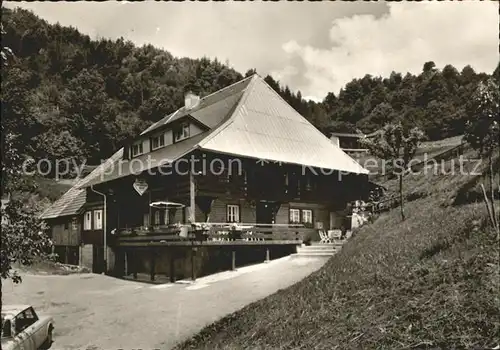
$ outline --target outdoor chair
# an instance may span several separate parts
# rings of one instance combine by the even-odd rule
[[[319,230],[320,239],[320,243],[332,243],[331,239],[329,238],[327,233],[323,230]]]
[[[328,230],[328,235],[330,239],[336,239],[340,240],[342,237],[342,231],[339,229]]]

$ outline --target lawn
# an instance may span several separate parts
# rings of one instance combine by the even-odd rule
[[[485,177],[457,173],[439,174],[428,173],[407,178],[405,182],[409,191],[418,191],[421,195],[406,204],[407,219],[401,223],[398,208],[383,214],[372,223],[361,228],[323,268],[297,284],[249,306],[209,326],[195,337],[180,345],[177,349],[327,349],[456,348],[492,348],[499,344],[500,322],[499,241],[487,224],[483,202],[457,201],[458,196],[476,186]],[[448,162],[445,171],[457,166]]]

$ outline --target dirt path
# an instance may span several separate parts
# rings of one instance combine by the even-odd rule
[[[9,282],[3,284],[4,304],[25,303],[34,305],[37,309],[54,317],[56,326],[54,349],[168,349],[197,332],[210,323],[251,303],[297,282],[322,266],[328,260],[324,258],[312,259],[301,258],[290,259],[285,258],[269,263],[241,269],[235,272],[226,272],[200,279],[194,284],[178,284],[152,285],[116,279],[101,275],[88,274],[64,276],[42,276],[24,275],[22,285],[14,286]]]

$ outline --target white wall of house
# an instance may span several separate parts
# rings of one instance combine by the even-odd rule
[[[199,134],[203,132],[203,130],[197,125],[193,123],[190,123],[190,127],[189,125],[190,131],[190,137],[192,137]]]

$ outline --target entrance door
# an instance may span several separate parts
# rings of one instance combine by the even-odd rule
[[[273,224],[274,222],[273,203],[265,202],[258,202],[256,206],[256,220],[258,224],[260,224],[259,228],[265,230],[261,231],[265,234],[272,235],[272,226],[262,225],[263,224]]]
[[[258,224],[273,224],[274,220],[273,209],[273,207],[271,203],[263,202],[258,202],[256,206],[256,220]]]

